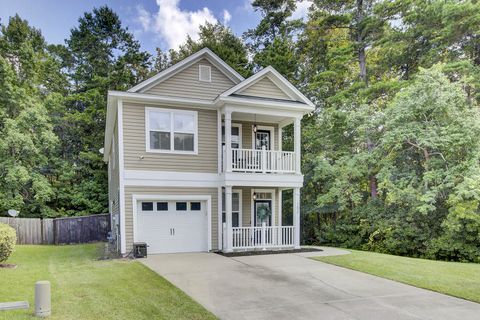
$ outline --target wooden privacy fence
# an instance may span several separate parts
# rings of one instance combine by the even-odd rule
[[[51,219],[29,218],[14,218],[0,217],[0,223],[6,223],[13,227],[17,232],[17,244],[57,244],[84,243],[98,241],[106,241],[110,227],[110,214],[99,214],[89,216],[71,217]]]

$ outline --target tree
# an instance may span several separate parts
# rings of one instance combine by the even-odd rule
[[[443,221],[445,227],[452,232],[452,225],[462,216],[467,219],[466,215],[471,215],[473,228],[477,230],[480,221],[478,197],[480,190],[476,188],[478,184],[473,184],[469,178],[472,174],[476,177],[480,171],[480,143],[477,138],[480,133],[480,120],[477,108],[468,104],[467,96],[458,83],[451,83],[441,71],[441,66],[437,65],[430,69],[422,69],[413,82],[395,97],[385,114],[385,133],[382,139],[381,147],[383,156],[382,169],[379,173],[380,189],[385,195],[387,204],[408,208],[412,217],[419,215],[432,215],[436,217],[437,233]],[[469,239],[470,243],[478,239],[478,233],[473,239]],[[429,228],[435,230],[434,223]],[[476,253],[480,258],[480,249]],[[456,259],[453,255],[448,259]]]
[[[250,52],[253,57],[254,69],[258,70],[262,67],[272,66],[288,79],[295,83],[298,66],[294,38],[301,25],[301,21],[290,19],[296,7],[296,2],[292,0],[256,0],[252,2],[253,9],[261,13],[262,19],[256,28],[250,29],[245,32],[243,37],[248,43],[248,47]]]
[[[157,69],[165,68],[184,59],[185,58],[206,47],[210,49],[230,66],[243,76],[248,78],[252,73],[252,69],[248,59],[247,49],[241,39],[234,35],[231,29],[219,23],[213,24],[208,22],[204,25],[200,26],[199,39],[195,41],[188,35],[186,42],[180,46],[178,50],[170,50],[168,55],[157,48],[157,57],[156,61]]]
[[[151,62],[149,54],[140,50],[140,45],[122,24],[117,14],[107,7],[100,7],[84,14],[79,20],[78,26],[72,29],[65,49],[56,47],[55,51],[62,60],[73,86],[65,100],[65,108],[58,113],[55,130],[62,138],[58,157],[56,174],[57,178],[56,195],[54,205],[61,214],[77,215],[101,213],[108,210],[107,189],[107,171],[99,150],[103,145],[106,111],[107,90],[125,90],[139,82],[147,76]]]
[[[44,78],[45,74],[54,74],[55,68],[46,71],[46,67],[56,66],[46,51],[46,45],[39,31],[29,26],[27,22],[16,16],[10,19],[8,26],[1,26],[0,43],[0,133],[2,137],[0,144],[0,211],[4,212],[9,209],[15,209],[25,216],[44,216],[52,214],[48,204],[54,193],[48,174],[48,169],[58,140],[54,132],[45,101],[50,98],[49,85],[61,77],[53,77],[48,80]]]

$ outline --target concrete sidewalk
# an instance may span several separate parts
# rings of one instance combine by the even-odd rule
[[[402,319],[456,319],[467,320],[480,319],[480,304],[475,303],[406,285],[374,276],[308,259],[306,256],[349,253],[344,250],[327,248],[330,250],[340,250],[320,253],[282,254],[228,258],[212,253],[164,254],[150,256],[142,262],[181,289],[221,319],[363,319],[367,320]]]

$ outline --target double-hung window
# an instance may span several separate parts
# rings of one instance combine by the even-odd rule
[[[197,153],[198,130],[197,111],[192,111],[176,110],[157,108],[146,108],[146,144],[147,151],[160,152],[183,153]]]

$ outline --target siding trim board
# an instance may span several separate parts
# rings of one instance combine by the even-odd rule
[[[118,111],[117,117],[118,137],[118,142],[119,170],[119,185],[120,219],[120,232],[121,244],[120,246],[121,250],[121,254],[126,254],[126,232],[125,209],[125,196],[124,173],[124,152],[123,133],[124,135],[123,126],[123,104],[122,100],[119,100],[117,109]]]

